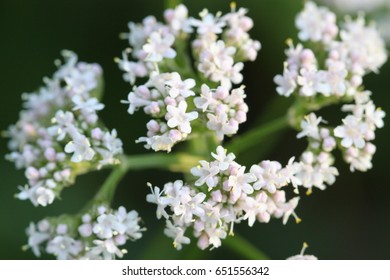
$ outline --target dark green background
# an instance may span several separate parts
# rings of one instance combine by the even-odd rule
[[[103,101],[106,107],[101,116],[110,128],[116,127],[128,153],[144,153],[143,145],[135,145],[134,140],[145,133],[145,118],[141,113],[131,118],[126,112],[126,107],[118,102],[125,99],[130,88],[121,78],[121,74],[113,60],[126,46],[126,42],[118,39],[118,33],[127,31],[127,21],[139,21],[151,13],[161,19],[163,1],[147,0],[66,0],[47,1],[39,0],[0,0],[0,113],[0,131],[17,120],[21,105],[20,93],[33,91],[42,84],[42,77],[51,75],[55,69],[53,62],[59,56],[61,49],[69,49],[78,53],[81,60],[100,63],[104,70],[106,89]],[[304,241],[310,244],[308,252],[316,255],[321,259],[390,259],[390,224],[389,135],[389,121],[386,117],[386,127],[378,131],[375,143],[379,149],[374,159],[374,169],[366,173],[349,172],[348,167],[339,160],[338,168],[341,174],[335,184],[323,192],[317,190],[309,197],[302,197],[297,213],[304,221],[297,226],[292,220],[284,227],[279,219],[266,224],[256,223],[251,229],[245,224],[237,226],[236,230],[273,259],[282,259],[299,252]],[[281,72],[286,38],[296,36],[293,20],[303,1],[279,0],[238,1],[238,6],[248,7],[255,23],[252,35],[261,41],[263,47],[256,62],[247,64],[245,69],[250,121],[240,131],[245,131],[259,122],[260,116],[269,109],[269,102],[275,95],[274,75]],[[77,212],[99,187],[107,175],[107,171],[80,176],[75,185],[63,192],[63,199],[46,208],[35,208],[30,203],[16,200],[12,197],[17,191],[17,186],[25,183],[23,171],[16,171],[11,163],[5,161],[3,155],[7,153],[6,140],[0,138],[0,259],[25,259],[34,258],[30,252],[22,252],[21,248],[26,242],[25,229],[31,221],[36,221],[46,216]],[[149,181],[156,185],[179,178],[178,174],[154,171],[130,172],[120,184],[114,206],[122,204],[129,209],[136,209],[141,215],[148,230],[140,241],[129,244],[126,258],[137,259],[192,258],[211,259],[233,259],[242,257],[224,247],[211,251],[202,252],[193,247],[189,246],[181,252],[176,252],[171,245],[171,240],[162,235],[163,221],[156,221],[154,214],[155,208],[144,201],[148,190],[145,183]],[[389,77],[390,71],[389,65],[384,65],[379,76],[371,75],[364,80],[367,88],[373,91],[375,103],[390,113]],[[290,156],[299,154],[304,147],[304,141],[296,141],[294,132],[289,131],[276,141],[263,141],[261,145],[272,143],[273,149],[265,158],[286,161]],[[192,15],[196,15],[204,6],[213,11],[228,11],[229,2],[220,0],[185,1]],[[280,98],[277,108],[272,108],[270,117],[284,114],[286,100]],[[248,164],[261,160],[254,151],[249,155],[244,155],[239,160]],[[334,108],[324,114],[332,115],[338,110]]]

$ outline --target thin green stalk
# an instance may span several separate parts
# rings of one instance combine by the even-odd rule
[[[165,0],[164,3],[164,5],[165,9],[174,8],[182,2],[181,0]]]
[[[161,169],[170,171],[175,172],[181,172],[185,173],[189,171],[193,166],[196,166],[201,158],[197,156],[192,155],[183,153],[176,153],[174,154],[155,154],[135,155],[129,156],[123,160],[123,165],[129,170],[140,170],[150,168]]]
[[[233,152],[237,155],[245,151],[250,150],[256,147],[262,139],[262,138],[267,137],[270,135],[288,127],[288,122],[286,116],[283,116],[279,118],[269,122],[259,127],[252,129],[245,133],[235,138],[229,143],[228,143],[226,147],[229,152]]]
[[[233,251],[239,254],[243,257],[249,260],[268,260],[269,258],[268,256],[249,242],[244,238],[236,233],[235,232],[234,236],[230,236],[226,238],[223,242],[223,246],[224,245]]]
[[[119,183],[129,170],[140,170],[149,168],[153,168],[167,170],[174,172],[188,172],[190,168],[197,165],[200,158],[198,157],[182,153],[172,155],[168,154],[153,154],[133,155],[122,158],[121,163],[115,167],[107,178],[98,192],[92,200],[86,205],[81,213],[87,211],[93,204],[100,203],[108,203],[110,204],[113,198],[117,187]]]

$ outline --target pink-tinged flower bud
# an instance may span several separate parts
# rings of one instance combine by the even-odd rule
[[[91,134],[92,138],[97,139],[95,140],[100,140],[102,139],[104,134],[102,130],[99,128],[94,128],[93,130],[92,128]]]
[[[263,212],[265,213],[259,213],[257,216],[258,221],[263,223],[267,223],[269,222],[271,217],[269,213],[267,212]]]
[[[39,169],[39,171],[40,177],[44,177],[48,175],[48,172],[46,168],[43,167]]]
[[[311,50],[309,49],[304,49],[301,54],[300,57],[301,62],[305,67],[305,65],[309,65],[313,64],[315,60],[315,56]]]
[[[146,126],[149,131],[153,133],[156,133],[160,131],[160,126],[156,120],[150,120],[147,124]]]
[[[66,154],[64,153],[57,153],[56,158],[57,161],[62,162],[65,160],[66,156]]]
[[[56,230],[57,234],[62,235],[66,234],[68,229],[67,225],[65,224],[60,224],[58,225]]]
[[[63,178],[66,179],[70,178],[71,174],[71,170],[70,169],[66,169],[60,172],[60,173]]]
[[[149,114],[158,114],[161,110],[159,106],[158,102],[152,102],[149,106],[145,107],[145,112]]]
[[[238,123],[242,123],[246,122],[247,118],[247,116],[246,112],[245,112],[241,110],[240,110],[236,112],[235,119]]]
[[[50,148],[52,147],[48,148],[47,148],[44,153],[45,158],[50,161],[55,161],[56,159],[56,153],[54,149],[55,148]]]
[[[126,236],[121,234],[121,235],[114,236],[116,237],[114,239],[117,246],[118,245],[120,246],[125,244],[127,240]]]
[[[175,129],[173,129],[169,131],[169,137],[172,141],[176,142],[181,140],[183,137],[182,133],[179,131]]]
[[[375,133],[374,131],[369,129],[370,130],[367,130],[364,136],[366,138],[364,139],[369,141],[375,139]]]
[[[364,151],[369,154],[371,155],[375,154],[376,150],[376,146],[375,145],[371,143],[367,143],[365,147],[364,146]]]
[[[23,130],[26,135],[33,136],[37,134],[37,132],[35,128],[32,124],[28,123],[26,123],[25,125],[24,123]]]
[[[172,9],[168,9],[164,11],[164,18],[167,23],[171,23],[175,16],[174,10]]]
[[[86,237],[87,237],[91,236],[93,231],[92,229],[92,225],[90,224],[82,224],[78,229],[79,232],[81,236]]]
[[[222,202],[223,197],[221,191],[219,190],[215,190],[217,191],[213,191],[211,194],[211,197],[214,202]]]
[[[202,234],[199,238],[197,244],[198,247],[203,250],[207,248],[210,244],[209,243],[209,239],[207,235],[208,234]]]
[[[245,32],[250,30],[253,26],[253,20],[251,18],[247,17],[244,17],[241,19],[240,26]]]
[[[328,152],[334,149],[336,145],[336,142],[334,138],[332,137],[328,137],[324,139],[323,144],[323,149]]]
[[[144,99],[146,99],[146,100],[150,99],[151,95],[149,88],[144,85],[140,85],[142,86],[137,87],[135,91],[135,93]]]
[[[41,220],[37,225],[39,231],[41,232],[45,232],[49,230],[50,229],[50,225],[49,221],[45,219],[46,220]]]
[[[348,148],[348,149],[346,153],[348,157],[349,156],[355,158],[359,156],[359,152],[357,148],[353,147],[352,147]]]
[[[30,181],[35,181],[39,180],[40,176],[40,174],[38,170],[36,168],[32,167],[28,167],[25,172],[25,174],[26,178]]]
[[[355,87],[359,87],[362,83],[363,81],[361,76],[359,75],[353,75],[351,78],[351,86]]]
[[[220,86],[219,86],[214,93],[214,97],[217,99],[224,100],[229,94],[229,90],[227,88]]]
[[[205,225],[203,221],[199,220],[196,220],[194,223],[194,229],[196,232],[200,232],[204,230],[205,229]]]
[[[173,98],[169,96],[167,96],[164,100],[165,104],[168,105],[177,106],[177,102],[176,99]]]

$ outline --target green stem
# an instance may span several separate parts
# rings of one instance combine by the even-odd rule
[[[184,153],[178,153],[174,154],[153,154],[137,155],[129,156],[123,160],[123,165],[129,170],[140,170],[150,168],[161,169],[170,171],[175,172],[181,172],[185,173],[189,171],[190,168],[197,165],[202,158],[192,155]]]
[[[237,155],[243,152],[251,149],[258,145],[262,138],[266,137],[270,135],[288,127],[288,122],[286,116],[283,116],[279,118],[267,123],[262,126],[253,129],[233,139],[226,147],[229,152],[233,152]]]
[[[233,251],[250,260],[265,260],[269,259],[269,257],[250,243],[244,238],[236,233],[235,232],[234,236],[230,236],[226,238],[223,242],[224,245]]]
[[[174,8],[182,2],[181,0],[165,0],[164,3],[164,5],[165,9]]]
[[[178,153],[174,155],[164,154],[148,154],[127,156],[121,159],[121,164],[115,167],[111,173],[107,178],[94,198],[83,209],[82,213],[88,210],[93,204],[104,203],[111,204],[117,187],[119,183],[129,170],[140,170],[149,168],[153,168],[167,170],[174,172],[188,172],[192,166],[196,166],[201,158],[187,154],[182,153]]]

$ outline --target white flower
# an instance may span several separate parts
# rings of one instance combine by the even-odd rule
[[[39,187],[35,189],[35,193],[32,195],[36,198],[31,200],[34,201],[34,199],[37,203],[38,204],[45,207],[46,206],[49,204],[53,203],[55,196],[54,192],[50,189],[43,187]]]
[[[265,160],[258,165],[252,165],[250,172],[257,179],[253,187],[256,190],[264,189],[272,193],[276,192],[277,189],[284,185],[287,178],[282,177],[282,172],[281,174],[282,167],[280,163],[276,161]]]
[[[226,135],[232,135],[238,132],[238,122],[233,120],[229,121],[228,116],[225,112],[221,113],[216,115],[210,113],[206,114],[208,119],[207,126],[210,130],[212,130],[216,131],[217,137],[219,140],[223,140],[225,134]]]
[[[205,199],[207,195],[201,192],[199,193],[198,193],[194,196],[183,199],[184,200],[181,204],[174,207],[174,214],[182,219],[184,223],[190,223],[193,221],[193,217],[194,215],[198,217],[203,217],[205,213],[204,209],[202,207],[202,203]]]
[[[205,9],[200,13],[201,19],[201,20],[196,19],[192,18],[190,19],[191,25],[197,28],[197,33],[202,35],[213,34],[218,34],[222,33],[223,29],[223,27],[227,24],[219,18],[209,13],[207,9]]]
[[[96,112],[94,111],[102,110],[104,107],[105,106],[101,103],[95,98],[90,98],[86,100],[84,100],[80,95],[76,95],[72,98],[72,102],[76,105],[72,108],[73,111],[80,110],[81,110],[87,113]]]
[[[28,240],[28,247],[31,248],[35,256],[39,257],[41,256],[40,247],[43,243],[49,239],[50,235],[47,231],[43,231],[39,230],[34,223],[30,223],[30,224],[27,230]]]
[[[167,236],[173,238],[174,240],[173,245],[177,250],[181,250],[182,248],[182,244],[188,244],[190,243],[190,239],[188,237],[184,236],[185,230],[180,227],[173,225],[171,221],[169,220],[167,220],[166,225],[164,232]]]
[[[66,153],[73,153],[71,160],[73,162],[80,162],[85,160],[89,161],[90,160],[94,157],[95,153],[95,152],[91,147],[91,145],[89,141],[84,135],[78,134],[75,138],[66,145],[64,149]]]
[[[339,126],[334,129],[334,135],[342,139],[341,143],[343,147],[348,148],[353,145],[359,149],[364,147],[365,143],[364,135],[368,132],[368,127],[366,123],[362,123],[360,119],[352,115],[348,115],[343,121],[343,125]]]
[[[231,192],[233,193],[234,197],[238,197],[243,192],[247,194],[249,194],[253,193],[253,188],[251,184],[249,183],[252,183],[256,181],[256,177],[254,174],[250,173],[244,173],[245,171],[245,166],[241,166],[237,171],[236,173],[229,176],[228,181],[228,186],[231,187]]]
[[[216,154],[211,152],[211,154],[218,162],[218,166],[219,170],[224,171],[228,169],[231,163],[233,163],[235,156],[233,153],[226,154],[227,152],[228,151],[221,146],[218,146],[216,151],[218,152]]]
[[[254,198],[250,196],[245,197],[243,201],[239,201],[241,206],[245,212],[245,214],[244,219],[248,219],[248,224],[251,228],[252,227],[258,215],[262,213],[266,212],[267,208],[267,204],[266,204],[268,196],[263,192],[258,193]]]
[[[192,31],[191,23],[189,19],[188,18],[188,10],[185,5],[181,4],[180,4],[174,9],[169,9],[165,10],[164,15],[164,17],[171,28],[174,32],[175,33],[179,33],[177,32],[182,31],[186,33],[191,33]]]
[[[297,78],[297,74],[295,71],[291,71],[287,68],[287,64],[285,64],[283,75],[277,75],[274,77],[274,81],[278,86],[276,89],[279,95],[285,96],[288,97],[294,92],[297,86],[296,80]]]
[[[166,34],[162,35],[161,32],[156,31],[151,33],[149,38],[148,43],[143,46],[143,49],[147,55],[147,60],[153,62],[161,62],[164,58],[168,58],[172,59],[172,58],[176,57],[176,51],[172,48],[171,48],[176,38],[171,34]]]
[[[194,103],[196,107],[196,108],[201,109],[204,113],[208,108],[209,106],[214,104],[218,101],[214,100],[213,93],[210,89],[206,84],[202,84],[201,88],[201,92],[200,97],[195,97],[194,99]]]
[[[57,125],[47,128],[50,135],[57,136],[57,141],[62,141],[65,137],[67,133],[67,128],[70,127],[74,126],[74,116],[72,112],[69,112],[60,110],[56,112],[55,117],[51,121]]]
[[[322,118],[315,115],[315,113],[310,113],[309,115],[305,116],[300,125],[302,130],[301,132],[297,134],[297,138],[308,137],[318,140],[320,140],[319,125],[322,121]]]
[[[193,167],[191,170],[191,174],[197,177],[199,177],[197,181],[195,183],[196,186],[201,186],[205,184],[205,182],[209,189],[210,190],[216,186],[218,182],[218,177],[216,176],[219,172],[219,169],[217,165],[208,162],[203,160],[199,162],[201,166]]]
[[[195,94],[191,89],[196,85],[194,79],[187,79],[183,81],[181,79],[180,75],[176,72],[175,72],[171,74],[171,79],[167,80],[165,84],[169,87],[168,90],[169,95],[173,98],[175,98],[179,96],[184,96],[182,97],[186,98],[190,96],[194,96]]]
[[[119,233],[122,234],[126,231],[126,227],[120,223],[115,215],[111,214],[101,214],[97,219],[97,223],[95,224],[93,228],[93,232],[100,238],[108,239],[111,238]]]
[[[171,128],[178,127],[183,133],[187,133],[187,134],[191,133],[191,127],[190,122],[198,118],[198,112],[193,111],[195,112],[186,113],[187,105],[186,101],[181,101],[178,105],[178,107],[177,107],[170,105],[167,106],[167,110],[170,116],[168,120],[167,125]]]
[[[46,249],[47,253],[55,255],[59,260],[65,260],[74,258],[80,253],[82,249],[82,245],[80,241],[77,241],[72,238],[68,236],[57,235],[54,239],[53,239],[49,241]]]
[[[378,128],[382,128],[384,126],[384,122],[383,119],[386,115],[386,113],[382,110],[380,108],[376,108],[372,101],[370,101],[364,106],[365,118],[366,121],[369,125],[370,129]]]
[[[157,205],[156,215],[159,220],[162,216],[167,219],[170,218],[165,210],[166,206],[172,201],[172,199],[165,196],[162,196],[163,192],[164,191],[160,191],[160,188],[156,186],[154,190],[150,184],[149,186],[151,190],[151,194],[146,195],[146,201],[150,203],[153,203]]]

